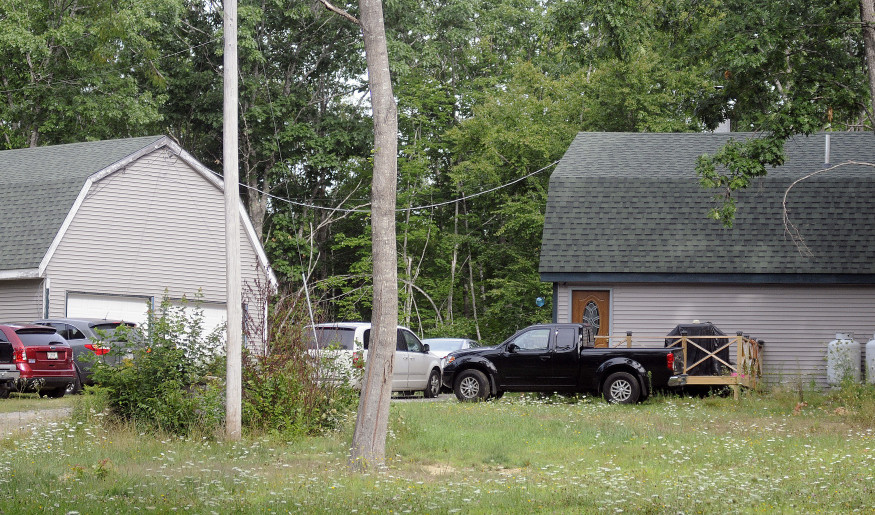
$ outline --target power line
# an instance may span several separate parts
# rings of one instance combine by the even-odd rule
[[[522,181],[554,166],[560,162],[558,160],[535,171],[511,181],[489,189],[469,195],[446,201],[437,203],[418,206],[402,208],[397,208],[395,212],[402,212],[427,209],[430,209],[474,198],[505,188]],[[335,207],[320,206],[292,200],[274,195],[259,189],[240,182],[239,185],[249,190],[253,190],[274,200],[283,202],[300,207],[346,213],[370,213],[370,210],[364,209],[350,209]],[[209,171],[221,179],[221,175],[211,170]]]

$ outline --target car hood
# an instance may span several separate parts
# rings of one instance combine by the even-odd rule
[[[479,347],[452,351],[447,355],[451,355],[457,358],[461,357],[476,356],[480,355],[493,354],[497,346],[486,346],[484,347]]]

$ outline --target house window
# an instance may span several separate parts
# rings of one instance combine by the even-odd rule
[[[598,307],[594,301],[589,301],[585,307],[582,319],[583,322],[591,325],[594,334],[598,334],[600,327],[600,316]]]

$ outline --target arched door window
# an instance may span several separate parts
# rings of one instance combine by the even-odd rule
[[[596,303],[590,300],[586,305],[583,313],[582,322],[587,323],[592,327],[594,334],[599,334],[600,324],[600,316],[599,309]]]

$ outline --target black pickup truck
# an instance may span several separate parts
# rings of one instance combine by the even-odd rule
[[[442,375],[443,386],[452,390],[460,401],[474,401],[501,397],[506,391],[529,392],[542,392],[591,393],[602,394],[609,403],[635,403],[647,398],[652,390],[668,387],[683,386],[686,382],[680,349],[653,348],[595,348],[591,328],[582,324],[543,324],[528,327],[518,332],[500,345],[455,351],[447,356]]]

